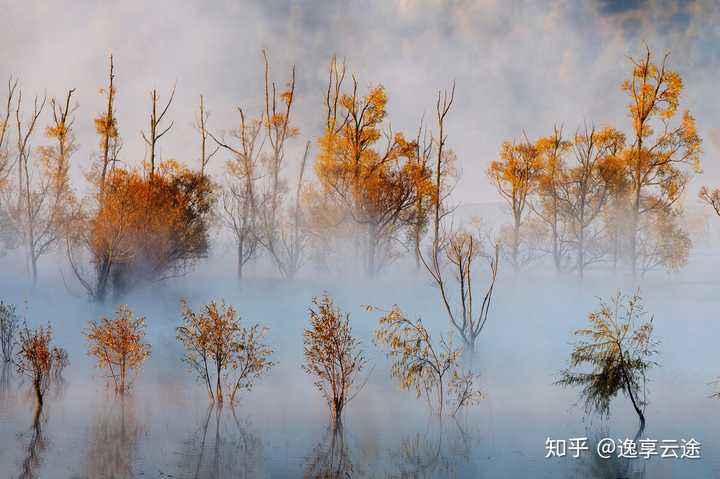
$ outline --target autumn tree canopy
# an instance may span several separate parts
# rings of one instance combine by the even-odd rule
[[[326,198],[339,204],[347,218],[355,225],[362,236],[361,248],[364,253],[363,267],[367,274],[374,275],[393,255],[393,244],[409,226],[419,222],[413,216],[424,211],[416,206],[432,186],[426,166],[417,157],[417,144],[406,139],[403,133],[393,133],[386,124],[388,98],[382,85],[372,86],[364,96],[359,91],[357,80],[353,77],[349,93],[343,91],[346,73],[345,64],[339,64],[332,58],[326,97],[326,122],[324,134],[319,141],[319,151],[315,168],[320,183],[327,194]]]

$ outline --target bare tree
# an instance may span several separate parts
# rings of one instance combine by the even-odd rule
[[[157,89],[153,89],[150,94],[151,102],[151,111],[149,119],[149,130],[147,134],[143,131],[141,135],[149,149],[150,169],[150,178],[154,177],[156,164],[156,148],[159,141],[174,125],[174,120],[166,127],[161,124],[174,98],[175,92],[175,87],[173,87],[170,97],[163,107],[158,107],[159,97]]]
[[[102,202],[104,195],[106,180],[108,173],[117,160],[117,154],[121,145],[121,141],[118,133],[117,120],[115,116],[115,99],[116,91],[114,83],[114,69],[113,56],[110,54],[109,61],[108,86],[100,91],[106,95],[106,110],[99,117],[95,119],[96,131],[100,137],[100,145],[101,151],[100,155],[99,178],[97,179],[99,192],[99,200]]]
[[[7,186],[6,181],[14,166],[14,162],[9,151],[9,140],[10,136],[9,131],[13,100],[17,89],[18,81],[10,76],[7,86],[7,96],[5,104],[5,109],[0,118],[0,192]]]
[[[54,144],[39,149],[41,159],[33,161],[32,154],[31,139],[39,118],[46,104],[46,100],[39,101],[35,98],[32,112],[24,126],[21,112],[22,92],[18,93],[18,100],[15,113],[17,130],[18,170],[18,204],[14,216],[14,222],[23,240],[28,268],[32,274],[33,284],[37,283],[37,265],[40,257],[50,251],[65,234],[65,228],[69,215],[69,209],[74,201],[69,182],[69,160],[76,147],[73,131],[73,113],[75,108],[71,106],[71,98],[74,90],[69,90],[63,103],[58,103],[54,98],[50,101],[53,120],[51,124],[46,130],[46,135]]]
[[[212,158],[219,151],[220,147],[218,144],[215,148],[208,149],[207,140],[210,135],[207,129],[206,124],[210,114],[205,110],[204,101],[204,96],[200,94],[199,110],[195,122],[195,126],[199,133],[200,137],[201,156],[200,157],[200,172],[201,176],[205,175],[207,165]]]
[[[454,100],[454,83],[452,91],[439,93],[436,108],[438,128],[438,136],[436,140],[436,155],[433,215],[433,236],[429,258],[418,249],[417,254],[425,268],[430,274],[439,291],[446,312],[451,323],[458,332],[469,351],[474,350],[476,340],[486,323],[490,307],[497,274],[499,246],[495,245],[494,257],[487,256],[490,270],[490,280],[478,313],[474,308],[473,299],[473,271],[477,258],[481,256],[480,241],[467,232],[444,232],[441,228],[442,220],[447,210],[444,202],[446,185],[443,176],[446,169],[443,163],[447,159],[444,153],[446,144],[445,120]],[[454,299],[451,294],[450,287],[446,278],[446,264],[452,265],[458,289],[458,298]],[[457,300],[460,307],[454,306]],[[447,264],[442,258],[447,258]]]
[[[238,108],[240,123],[239,127],[231,133],[237,141],[237,146],[232,146],[228,143],[208,133],[220,147],[224,148],[233,155],[233,159],[227,162],[226,171],[230,178],[230,183],[226,188],[222,196],[223,216],[226,225],[233,235],[235,240],[237,252],[237,273],[238,279],[242,279],[245,265],[255,257],[259,243],[258,192],[259,168],[261,149],[259,138],[262,128],[262,116],[258,119],[247,120],[242,109]]]

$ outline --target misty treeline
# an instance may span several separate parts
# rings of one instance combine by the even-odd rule
[[[629,131],[624,132],[612,126],[597,127],[590,123],[570,132],[557,125],[550,135],[533,140],[526,137],[519,141],[503,143],[499,159],[490,164],[487,174],[511,209],[513,223],[502,231],[504,249],[514,268],[518,269],[544,255],[549,255],[556,270],[573,272],[582,277],[587,267],[598,262],[610,263],[615,267],[623,261],[634,275],[659,267],[675,271],[686,264],[691,244],[689,233],[683,220],[682,198],[692,173],[700,173],[701,142],[694,119],[687,110],[680,110],[680,96],[684,85],[680,74],[668,67],[668,53],[658,63],[647,46],[644,55],[632,61],[630,76],[620,85],[628,101],[627,108],[631,122]],[[711,198],[712,194],[705,189],[700,197]]]
[[[322,271],[349,265],[373,276],[406,252],[414,254],[418,267],[424,264],[440,287],[442,263],[456,264],[474,254],[493,260],[493,242],[516,271],[543,257],[557,270],[581,275],[595,263],[626,264],[634,275],[659,267],[676,270],[686,264],[692,241],[682,216],[682,197],[693,171],[700,172],[701,143],[693,117],[679,106],[683,83],[679,73],[668,68],[668,54],[658,62],[649,49],[632,63],[629,78],[621,84],[627,96],[631,128],[625,132],[610,126],[585,125],[572,131],[557,125],[547,137],[503,142],[497,159],[490,162],[486,173],[511,212],[510,224],[493,233],[481,226],[467,232],[437,225],[455,209],[446,203],[459,177],[456,154],[445,145],[444,117],[453,101],[438,106],[438,124],[430,128],[422,121],[414,135],[393,131],[387,119],[388,96],[381,84],[362,90],[343,62],[331,59],[322,113],[325,123],[320,138],[303,140],[293,112],[296,104],[295,67],[290,70],[284,83],[271,79],[269,58],[263,51],[262,109],[251,113],[238,106],[236,126],[212,124],[201,94],[194,122],[199,148],[186,163],[161,157],[160,148],[174,123],[171,117],[175,92],[150,91],[147,124],[140,137],[145,147],[144,159],[124,158],[116,108],[119,93],[112,56],[106,83],[101,90],[103,107],[94,120],[98,143],[83,186],[72,184],[69,171],[79,146],[75,136],[79,93],[72,88],[61,98],[27,97],[17,79],[10,78],[0,119],[0,223],[3,246],[24,250],[28,271],[36,282],[40,257],[54,250],[63,251],[77,280],[95,300],[123,294],[135,285],[182,274],[209,253],[211,228],[223,226],[234,238],[237,276],[241,279],[248,264],[265,254],[283,278],[292,278],[311,261]],[[719,190],[702,189],[700,197],[718,209]],[[433,252],[422,255],[427,244]]]

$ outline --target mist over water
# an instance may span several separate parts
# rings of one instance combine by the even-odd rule
[[[318,477],[325,473],[351,477],[610,477],[627,469],[587,454],[581,458],[545,459],[545,439],[580,437],[633,438],[638,420],[625,398],[613,401],[609,420],[585,414],[577,390],[553,386],[571,351],[572,332],[585,324],[587,314],[617,289],[629,294],[639,285],[647,311],[653,316],[659,346],[658,367],[649,371],[647,425],[643,437],[676,440],[694,438],[702,443],[702,459],[634,459],[630,477],[712,477],[720,471],[712,385],[707,384],[717,376],[715,338],[720,332],[716,317],[719,283],[712,278],[719,257],[697,249],[687,267],[677,274],[653,273],[637,284],[624,273],[612,274],[607,267],[598,267],[582,282],[540,266],[518,276],[501,269],[489,321],[479,338],[471,364],[479,373],[483,400],[454,419],[431,416],[424,399],[402,390],[390,376],[390,363],[371,341],[379,313],[366,311],[364,304],[387,308],[397,303],[411,319],[420,317],[434,335],[451,331],[435,290],[424,273],[401,261],[375,281],[348,274],[319,275],[311,271],[291,282],[257,274],[240,284],[222,264],[227,259],[220,248],[215,256],[184,277],[139,288],[123,299],[136,314],[147,317],[146,341],[152,345],[152,355],[142,367],[130,393],[122,399],[115,397],[103,372],[95,368],[82,332],[90,319],[113,315],[116,303],[96,304],[67,288],[48,260],[38,287],[33,291],[23,270],[13,257],[3,257],[2,281],[3,301],[14,303],[31,326],[52,322],[55,332],[54,342],[70,352],[63,385],[50,389],[40,421],[40,441],[33,427],[35,408],[30,385],[8,370],[0,394],[0,468],[3,477],[81,478],[102,477]],[[211,405],[203,386],[182,360],[182,349],[174,337],[180,321],[180,298],[187,298],[193,308],[217,298],[235,306],[246,326],[255,322],[269,328],[267,339],[277,365],[232,407]],[[369,383],[346,408],[341,433],[332,436],[329,410],[303,369],[302,329],[307,326],[310,299],[329,291],[340,308],[351,313],[351,324],[369,360]]]

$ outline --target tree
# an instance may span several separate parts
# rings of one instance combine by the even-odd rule
[[[676,271],[684,267],[687,263],[692,242],[687,232],[678,222],[680,213],[676,211],[671,213],[658,211],[644,217],[637,239],[637,247],[636,252],[638,269],[642,278],[649,271],[661,267],[669,271]]]
[[[348,314],[344,314],[335,306],[330,295],[326,293],[320,298],[314,298],[313,303],[317,309],[309,308],[311,327],[304,330],[304,338],[305,372],[317,378],[315,385],[331,408],[331,414],[335,423],[339,423],[345,406],[353,399],[363,386],[355,384],[366,363],[365,357],[359,347],[359,341],[353,337]]]
[[[561,209],[559,189],[566,168],[565,155],[572,149],[572,143],[563,138],[562,129],[556,126],[552,136],[543,137],[537,140],[536,147],[542,158],[541,161],[542,167],[537,176],[536,202],[529,202],[531,210],[549,227],[551,245],[550,249],[555,269],[558,273],[566,267],[568,249],[565,217],[562,213]]]
[[[238,144],[234,145],[209,133],[219,146],[224,148],[234,156],[226,166],[231,180],[223,199],[224,218],[236,241],[238,256],[238,275],[241,279],[243,266],[254,258],[260,247],[266,251],[283,279],[294,277],[304,262],[307,238],[301,199],[304,186],[305,170],[309,148],[308,142],[300,164],[295,198],[290,199],[288,182],[284,174],[287,164],[288,142],[299,135],[299,130],[292,125],[291,117],[295,92],[295,69],[293,65],[291,76],[284,89],[280,92],[275,81],[270,80],[268,54],[263,50],[264,68],[264,109],[257,119],[247,118],[240,107],[240,128],[232,132]]]
[[[4,363],[8,363],[12,361],[14,355],[15,341],[15,337],[19,323],[15,305],[7,304],[0,301],[0,351],[2,354],[2,359]]]
[[[613,128],[604,128],[600,130],[586,127],[584,132],[577,132],[573,140],[574,164],[563,171],[557,189],[561,213],[566,217],[574,248],[577,254],[575,266],[579,277],[583,278],[585,267],[603,257],[603,228],[597,225],[618,180],[625,173],[617,155],[624,145],[624,135]]]
[[[433,173],[435,182],[426,188],[431,199],[432,229],[432,243],[429,257],[423,254],[418,243],[416,255],[429,273],[439,290],[442,301],[450,322],[460,335],[466,348],[470,351],[474,350],[476,340],[486,323],[490,307],[497,274],[499,248],[496,244],[494,257],[487,255],[482,251],[481,242],[472,234],[462,231],[443,231],[441,223],[448,210],[445,202],[448,190],[447,177],[449,172],[448,161],[454,157],[446,155],[445,145],[446,141],[445,120],[454,100],[454,84],[451,92],[438,93],[436,109],[438,129],[438,137],[436,141],[436,163]],[[474,292],[473,275],[477,260],[482,255],[488,259],[490,274],[489,285],[483,298],[479,313],[474,309],[473,296]],[[457,288],[456,297],[452,297],[451,287],[445,276],[447,265],[452,270]]]
[[[306,142],[305,151],[299,169],[294,201],[280,217],[278,235],[271,253],[282,276],[286,278],[294,278],[306,260],[306,253],[309,237],[306,227],[306,213],[303,207],[302,198],[305,171],[309,154],[310,142]]]
[[[685,167],[691,164],[696,172],[700,171],[701,140],[697,132],[695,121],[688,110],[684,111],[678,124],[670,125],[678,110],[683,83],[680,74],[666,67],[669,52],[665,54],[660,65],[654,63],[650,49],[646,45],[644,57],[632,60],[633,70],[630,78],[621,86],[631,99],[628,108],[632,121],[632,134],[633,142],[624,153],[630,177],[631,203],[629,258],[633,274],[637,273],[639,236],[643,225],[640,218],[659,210],[670,212],[681,197],[688,180],[689,173]]]
[[[149,127],[147,135],[143,130],[141,135],[149,150],[149,176],[151,183],[155,174],[156,158],[156,148],[160,139],[173,127],[175,121],[171,121],[166,128],[162,123],[167,112],[172,103],[175,93],[175,87],[173,87],[171,94],[164,107],[158,107],[159,97],[157,90],[153,89],[150,94],[151,104],[151,112],[149,118]]]
[[[145,317],[135,318],[127,305],[120,305],[117,310],[115,319],[102,318],[99,323],[93,320],[89,322],[85,335],[89,343],[89,354],[97,359],[97,367],[101,369],[109,369],[117,393],[124,394],[130,386],[131,380],[127,377],[130,372],[138,370],[141,365],[150,355],[151,350],[150,345],[142,342],[145,335]]]
[[[393,134],[389,129],[383,134],[382,130],[386,114],[387,97],[383,86],[373,86],[364,97],[359,95],[357,81],[353,76],[351,93],[341,93],[345,76],[345,65],[338,65],[334,57],[331,62],[326,101],[327,113],[325,131],[319,142],[320,150],[315,167],[320,183],[331,199],[339,203],[353,223],[362,230],[365,254],[364,267],[366,273],[372,277],[390,257],[393,243],[412,223],[412,213],[417,201],[416,181],[418,164],[414,159],[416,145],[411,141],[407,141],[402,133]],[[384,135],[386,144],[382,148],[378,143]]]
[[[196,114],[195,126],[198,131],[200,138],[200,172],[201,176],[205,176],[207,166],[212,157],[220,150],[220,145],[217,145],[210,153],[207,147],[207,142],[210,135],[209,131],[207,129],[206,124],[210,114],[205,110],[204,101],[204,96],[200,94],[199,110],[197,116]]]
[[[510,242],[510,254],[511,262],[516,272],[521,266],[520,250],[523,240],[521,236],[521,229],[532,192],[542,169],[542,162],[536,146],[526,139],[526,141],[519,143],[504,142],[501,147],[499,159],[491,162],[487,171],[487,175],[511,210],[513,221]]]
[[[17,372],[31,380],[38,405],[38,410],[42,409],[45,393],[52,382],[60,379],[63,369],[68,365],[68,355],[64,349],[51,345],[53,334],[52,328],[49,323],[47,327],[41,327],[31,330],[26,325],[18,332],[18,351],[16,355]]]
[[[119,298],[135,285],[145,281],[156,281],[183,274],[199,259],[205,256],[209,248],[208,233],[214,200],[212,184],[208,178],[169,159],[157,165],[152,179],[136,170],[116,167],[108,175],[104,198],[97,210],[86,212],[78,218],[72,229],[73,235],[68,244],[68,254],[72,268],[78,279],[92,297],[100,301],[104,300],[109,289]],[[89,255],[89,262],[93,265],[94,273],[84,273],[79,256],[84,252]]]
[[[720,188],[716,188],[711,191],[707,186],[703,186],[699,192],[699,198],[708,205],[712,206],[717,215],[720,216]]]
[[[210,401],[224,402],[223,385],[231,388],[230,402],[234,403],[237,392],[244,390],[250,391],[257,380],[275,364],[269,359],[273,351],[263,342],[267,329],[261,328],[256,324],[249,327],[242,326],[234,307],[213,301],[205,305],[200,313],[194,313],[185,300],[181,300],[183,324],[177,328],[177,340],[186,348],[184,361],[199,374],[200,379],[205,382]]]
[[[6,215],[8,214],[5,194],[9,192],[9,183],[8,179],[15,165],[9,150],[11,117],[13,102],[18,82],[10,76],[7,86],[7,95],[4,112],[0,118],[0,230],[5,230],[7,220]],[[0,234],[0,241],[9,239]]]
[[[102,203],[108,173],[114,167],[122,142],[119,136],[117,120],[115,113],[116,88],[114,84],[114,69],[113,56],[110,54],[109,62],[108,87],[101,89],[101,94],[106,95],[106,109],[100,116],[95,119],[96,132],[100,138],[100,163],[94,165],[94,170],[91,174],[98,189],[98,200]]]
[[[454,347],[451,340],[441,337],[438,341],[434,340],[419,318],[416,322],[407,319],[399,307],[395,306],[379,318],[379,325],[375,332],[375,343],[386,349],[386,353],[393,361],[391,375],[399,380],[401,389],[415,389],[418,398],[425,395],[432,410],[442,417],[449,393],[455,404],[449,404],[453,416],[463,407],[471,405],[482,399],[482,395],[474,386],[475,374],[471,371],[461,369],[460,360],[462,349]]]
[[[566,387],[582,387],[582,394],[587,412],[596,411],[602,415],[608,415],[611,400],[621,393],[629,399],[640,421],[640,427],[637,436],[641,435],[645,425],[646,387],[646,374],[648,370],[658,364],[651,359],[657,354],[657,342],[653,337],[653,317],[646,321],[646,315],[639,292],[630,297],[624,296],[618,291],[611,299],[609,303],[601,301],[599,310],[588,315],[589,327],[575,331],[575,336],[582,338],[575,343],[568,368],[561,371],[561,377],[555,384]],[[586,367],[590,368],[591,372],[584,372]]]
[[[226,225],[235,238],[237,253],[237,273],[238,279],[242,279],[245,265],[255,257],[259,243],[260,231],[258,213],[258,188],[257,183],[260,173],[259,168],[261,149],[258,139],[262,129],[263,118],[247,120],[242,109],[238,108],[240,119],[240,127],[232,132],[232,136],[239,142],[239,146],[232,146],[224,141],[213,137],[218,145],[227,150],[233,155],[233,159],[225,163],[230,182],[222,196],[223,216]]]
[[[91,240],[85,233],[88,227],[90,213],[78,208],[74,213],[70,221],[66,236],[66,254],[73,270],[78,279],[92,297],[97,300],[104,300],[108,285],[112,267],[118,260],[120,256],[113,247],[108,247],[113,241],[109,241],[105,248],[92,247]],[[108,178],[112,175],[118,160],[118,156],[122,146],[122,140],[119,134],[118,122],[115,114],[115,104],[117,89],[114,82],[115,74],[113,57],[111,54],[109,58],[108,86],[100,89],[100,93],[105,96],[105,110],[94,120],[96,133],[99,137],[99,154],[86,176],[92,185],[92,191],[87,202],[96,211],[102,211],[105,206],[105,192],[108,182]],[[80,267],[73,254],[73,249],[82,249],[90,252],[94,279],[94,283],[79,271]]]
[[[23,127],[21,108],[22,104],[22,91],[19,91],[15,114],[17,133],[18,203],[12,214],[15,229],[21,236],[26,255],[26,262],[34,284],[37,282],[37,266],[39,258],[50,251],[65,234],[65,228],[74,199],[69,182],[69,165],[70,157],[77,147],[74,141],[71,99],[74,90],[69,90],[63,103],[59,103],[54,98],[50,101],[53,118],[53,122],[45,130],[46,136],[53,141],[53,145],[39,148],[40,160],[33,160],[32,153],[31,140],[39,119],[45,107],[46,99],[39,100],[35,98],[32,112]]]

